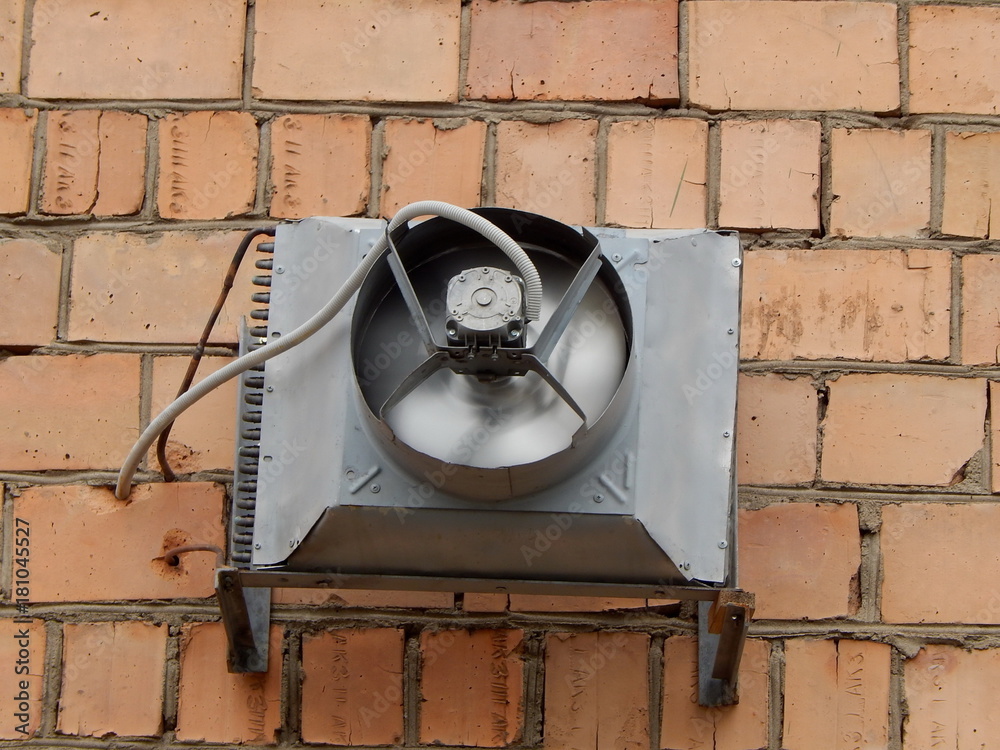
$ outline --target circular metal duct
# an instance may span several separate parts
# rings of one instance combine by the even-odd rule
[[[479,234],[447,219],[435,218],[394,233],[389,249],[370,272],[360,290],[352,324],[351,349],[361,408],[371,433],[387,455],[421,482],[429,482],[442,491],[471,500],[506,499],[536,492],[566,478],[606,445],[620,426],[620,414],[631,390],[628,376],[632,339],[631,311],[624,287],[612,264],[602,256],[596,238],[545,217],[506,209],[475,209],[507,233],[527,252],[544,283],[541,319],[525,323],[511,260]]]

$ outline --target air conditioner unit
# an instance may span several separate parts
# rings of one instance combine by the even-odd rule
[[[231,670],[265,670],[270,587],[345,587],[657,597],[700,600],[701,700],[705,705],[733,702],[736,670],[752,607],[752,596],[736,588],[735,421],[741,266],[739,239],[733,232],[574,228],[542,216],[500,207],[406,222],[438,204],[419,204],[400,221],[318,217],[279,225],[273,242],[260,245],[254,325],[244,329],[241,348],[250,353],[301,329],[346,281],[364,279],[341,313],[300,343],[241,376],[239,438],[229,555],[233,564],[219,569],[216,582],[230,643]]]

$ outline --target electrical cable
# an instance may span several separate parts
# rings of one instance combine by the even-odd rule
[[[140,463],[161,432],[189,407],[225,382],[297,345],[311,336],[332,320],[360,287],[368,273],[387,248],[384,234],[326,305],[305,322],[288,334],[276,339],[228,364],[185,392],[152,420],[131,449],[120,470],[115,491],[116,498],[123,500],[129,496],[133,477]],[[436,201],[422,201],[405,206],[389,222],[390,231],[411,219],[426,215],[437,215],[462,224],[478,232],[495,244],[512,260],[524,279],[526,292],[526,316],[537,321],[541,306],[542,284],[537,271],[525,252],[513,239],[486,219],[466,209]]]
[[[197,371],[209,338],[235,280],[236,274],[251,243],[258,236],[274,237],[277,227],[266,227],[252,230],[245,235],[233,257],[224,279],[222,288],[189,362],[187,370],[176,394],[175,399],[180,397],[189,390]],[[166,448],[173,423],[171,421],[160,434],[156,446],[157,459],[166,482],[173,482],[176,478],[166,455]]]

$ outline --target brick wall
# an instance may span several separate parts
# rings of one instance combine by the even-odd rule
[[[1000,382],[1000,226],[991,203],[1000,200],[1000,4],[770,0],[621,0],[522,3],[511,0],[170,0],[6,0],[0,8],[0,462],[4,491],[0,618],[0,745],[110,747],[122,736],[137,748],[203,743],[690,749],[964,748],[1000,746],[994,695],[1000,669],[1000,433],[989,413]],[[267,675],[228,675],[208,555],[189,555],[175,568],[157,558],[177,543],[220,543],[231,464],[234,391],[224,388],[178,423],[171,450],[185,481],[159,484],[154,461],[128,503],[116,501],[107,486],[140,427],[171,398],[236,243],[246,229],[311,214],[381,216],[424,198],[525,208],[569,222],[642,227],[740,228],[746,245],[739,420],[742,585],[758,593],[758,617],[744,656],[741,704],[707,711],[693,703],[695,652],[690,607],[643,601],[348,591],[278,591]],[[248,308],[248,268],[216,330],[206,371],[232,356],[237,319]]]

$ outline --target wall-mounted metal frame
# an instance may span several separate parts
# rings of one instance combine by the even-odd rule
[[[570,458],[509,474],[513,495],[476,499],[466,490],[493,470],[467,471],[472,480],[434,483],[426,493],[428,465],[392,433],[369,403],[385,401],[365,394],[357,364],[379,305],[394,304],[402,321],[421,292],[421,278],[453,263],[428,247],[473,248],[471,265],[504,267],[497,253],[464,231],[432,220],[393,235],[394,250],[377,264],[354,302],[313,338],[244,376],[230,546],[231,566],[218,570],[217,589],[230,644],[230,667],[234,672],[265,669],[270,587],[311,587],[566,594],[699,600],[700,701],[709,706],[735,702],[736,672],[753,607],[752,597],[736,588],[735,412],[741,257],[738,237],[731,232],[595,229],[575,231],[544,218],[503,209],[480,209],[528,251],[553,280],[540,331],[548,321],[578,334],[596,309],[624,330],[626,345],[620,386],[603,415],[587,415],[570,448]],[[317,310],[385,231],[384,221],[318,218],[280,226],[273,244],[272,272],[254,298],[267,306],[266,324],[244,333],[245,350],[295,327]],[[426,357],[427,337],[415,323],[411,352],[394,349],[387,394]],[[559,523],[559,542],[539,556],[524,555],[524,546],[550,517]],[[416,292],[392,292],[400,273],[417,275]],[[584,299],[581,287],[598,296],[562,321],[559,312]],[[561,344],[537,335],[532,344],[550,353]],[[572,406],[578,396],[571,384],[561,398]],[[574,243],[564,230],[584,239],[578,250],[565,249]],[[587,445],[585,462],[571,454]]]

